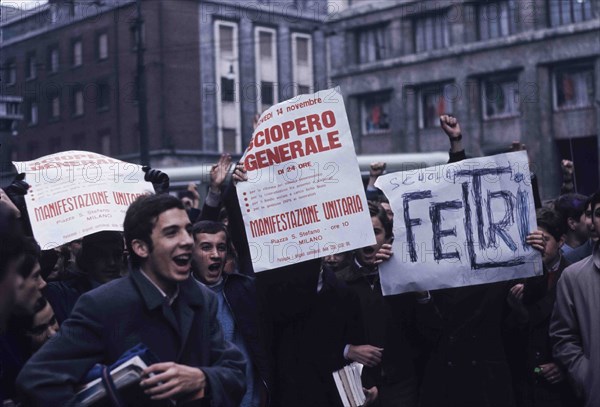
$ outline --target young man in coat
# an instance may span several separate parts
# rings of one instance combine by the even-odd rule
[[[321,267],[321,258],[262,272],[255,276],[262,322],[267,342],[271,354],[274,377],[273,405],[284,407],[302,407],[315,406],[342,407],[342,402],[335,385],[332,373],[353,361],[361,361],[352,357],[350,349],[363,348],[364,340],[363,325],[360,319],[360,306],[355,294],[336,278],[332,271]],[[241,210],[234,186],[225,193],[224,202],[228,212],[230,229],[237,231],[231,237],[239,256],[239,269],[244,274],[253,274],[248,238],[245,232]],[[247,181],[247,175],[242,165],[238,165],[232,176],[234,183]],[[377,397],[377,387],[363,388],[367,400],[364,405],[370,405]]]
[[[598,243],[596,243],[592,255],[566,268],[558,282],[557,286],[556,301],[550,325],[550,336],[553,341],[553,356],[566,367],[568,376],[578,395],[583,397],[585,407],[595,407],[600,405],[600,372],[598,368],[600,364],[600,326],[598,315],[600,308],[600,255]],[[590,200],[592,211],[592,221],[596,230],[600,230],[600,192],[596,192]]]
[[[417,406],[417,383],[412,350],[408,333],[415,327],[409,327],[409,320],[414,306],[413,295],[406,295],[385,298],[382,294],[378,268],[382,251],[390,250],[392,236],[392,223],[385,210],[379,203],[369,201],[368,205],[376,241],[374,245],[355,250],[349,264],[337,272],[336,276],[346,284],[359,300],[366,341],[369,345],[349,348],[348,356],[363,363],[366,367],[362,375],[365,386],[376,385],[379,391],[379,401],[374,405],[383,407],[400,405],[408,407]]]
[[[148,367],[140,384],[149,398],[145,405],[173,405],[169,399],[176,400],[178,405],[190,402],[195,404],[232,407],[238,405],[245,390],[244,377],[245,362],[239,350],[225,340],[216,316],[217,300],[209,290],[198,285],[190,276],[193,241],[191,234],[192,226],[182,204],[177,198],[167,195],[152,195],[138,198],[128,209],[124,222],[124,233],[134,270],[128,276],[106,284],[81,296],[60,332],[29,360],[16,381],[25,405],[64,406],[74,404],[75,387],[95,363],[110,365],[128,350],[140,343],[144,344],[162,361]]]
[[[194,278],[217,294],[218,306],[217,316],[222,326],[225,338],[235,344],[242,352],[247,360],[246,373],[246,391],[240,407],[251,407],[268,406],[271,388],[271,376],[264,341],[260,328],[255,285],[253,278],[236,272],[228,274],[223,273],[228,255],[233,251],[227,228],[222,222],[204,220],[194,224],[193,233],[195,243],[194,248],[192,265]]]

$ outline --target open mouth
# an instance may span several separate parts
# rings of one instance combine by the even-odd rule
[[[212,272],[215,272],[220,270],[221,268],[221,263],[219,262],[215,263],[213,263],[208,266],[208,270]]]
[[[174,261],[176,265],[183,267],[189,265],[191,261],[191,254],[184,254],[173,257],[173,261]]]

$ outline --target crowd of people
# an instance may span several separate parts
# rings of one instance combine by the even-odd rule
[[[373,163],[366,193],[376,243],[351,252],[339,253],[255,274],[235,186],[248,180],[244,165],[236,165],[230,178],[231,157],[225,153],[212,168],[208,195],[202,204],[194,186],[177,196],[170,194],[168,174],[145,167],[146,180],[152,183],[157,194],[139,197],[127,210],[122,232],[100,231],[55,249],[42,251],[33,236],[24,201],[28,188],[22,174],[0,192],[0,395],[4,406],[55,406],[78,405],[77,391],[97,366],[107,393],[105,405],[126,406],[194,405],[220,407],[310,407],[343,406],[331,373],[354,361],[363,364],[362,382],[367,405],[383,407],[600,407],[600,323],[596,311],[600,310],[600,252],[596,245],[600,228],[600,191],[588,197],[573,192],[571,161],[562,161],[564,177],[559,198],[543,202],[536,197],[537,230],[531,230],[526,242],[542,254],[543,275],[523,280],[383,296],[377,267],[394,255],[392,248],[394,214],[385,196],[373,185],[385,169],[385,163]],[[144,369],[136,393],[119,392],[110,376],[110,368],[140,349],[154,361]],[[444,114],[439,122],[450,143],[449,163],[466,159],[458,119]]]

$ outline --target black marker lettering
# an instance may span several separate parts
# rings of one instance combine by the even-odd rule
[[[496,236],[499,236],[512,251],[516,252],[517,246],[514,241],[506,231],[507,228],[514,223],[514,204],[515,196],[509,191],[498,191],[492,192],[488,191],[487,208],[487,212],[489,220],[488,237],[488,247],[498,247]],[[503,198],[505,205],[505,213],[503,218],[499,222],[494,222],[492,211],[492,200],[498,198]]]
[[[422,222],[420,218],[411,219],[409,212],[409,202],[413,200],[418,200],[428,198],[432,198],[432,194],[431,191],[420,191],[418,192],[406,193],[402,195],[403,201],[403,212],[405,224],[408,243],[409,251],[410,258],[413,263],[417,261],[417,255],[415,245],[415,236],[413,230],[413,226],[419,226]]]
[[[456,227],[449,229],[441,229],[441,211],[446,210],[456,210],[462,208],[462,203],[457,200],[453,201],[449,201],[438,203],[430,203],[430,218],[432,223],[433,235],[434,259],[439,262],[439,260],[444,259],[458,258],[460,261],[460,255],[458,251],[450,252],[442,252],[441,238],[448,236],[456,236]]]

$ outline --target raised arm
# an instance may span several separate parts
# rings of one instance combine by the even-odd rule
[[[440,119],[440,125],[445,134],[448,136],[450,144],[450,152],[449,163],[460,161],[466,158],[465,152],[462,143],[462,134],[460,125],[458,121],[454,116],[448,115],[441,115],[439,121]]]
[[[210,220],[217,221],[219,217],[219,214],[222,202],[221,201],[222,187],[231,166],[231,156],[228,154],[222,154],[217,163],[212,166],[210,174],[210,184],[207,196],[200,215],[197,221],[206,220]]]

